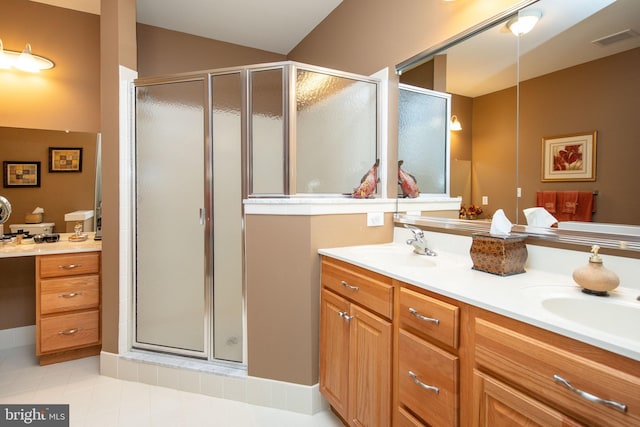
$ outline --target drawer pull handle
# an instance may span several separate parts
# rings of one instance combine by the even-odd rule
[[[82,295],[82,292],[73,292],[69,293],[66,293],[58,295],[58,297],[65,298],[71,298]]]
[[[66,330],[60,331],[57,333],[60,335],[71,335],[75,334],[80,331],[80,328],[75,328],[73,329]]]
[[[557,382],[561,383],[569,390],[573,392],[579,396],[591,402],[611,406],[626,414],[627,409],[627,405],[623,404],[610,400],[603,399],[592,394],[578,389],[573,386],[566,380],[560,376],[554,373],[553,379]]]
[[[418,379],[416,374],[411,371],[408,371],[408,375],[411,377],[415,384],[416,384],[422,388],[433,391],[435,394],[439,394],[439,388],[434,386],[430,386],[430,385],[424,383]]]
[[[80,265],[82,264],[71,264],[67,265],[59,265],[58,268],[63,269],[74,269],[82,266]]]
[[[355,316],[349,316],[347,312],[341,311],[337,314],[347,322],[348,322]]]
[[[358,290],[359,292],[359,287],[351,285],[350,285],[345,281],[341,281],[342,286],[346,288],[357,292]]]
[[[416,310],[412,308],[407,309],[412,315],[418,319],[428,322],[431,322],[435,324],[435,325],[439,325],[439,319],[427,317],[423,315],[422,315]]]

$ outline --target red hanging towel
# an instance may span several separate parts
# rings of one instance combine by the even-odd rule
[[[577,209],[578,201],[578,191],[563,191],[557,193],[557,204],[559,205],[559,209],[561,213],[575,214]]]
[[[542,192],[537,192],[537,206],[542,207],[546,210],[551,213],[556,213],[556,191],[544,191]]]
[[[578,192],[578,199],[577,203],[576,212],[571,216],[570,220],[575,221],[591,222],[592,218],[594,202],[594,197],[593,192],[590,191]]]

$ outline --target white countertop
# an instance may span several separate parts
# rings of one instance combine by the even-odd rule
[[[469,256],[439,251],[437,257],[432,257],[414,254],[410,245],[395,243],[324,249],[319,250],[320,254],[350,263],[442,295],[587,343],[633,359],[640,361],[640,340],[616,335],[588,325],[565,319],[545,309],[542,303],[543,299],[557,294],[577,299],[587,299],[590,304],[617,302],[630,305],[638,304],[638,318],[628,326],[634,334],[640,324],[640,301],[635,300],[639,293],[637,289],[620,287],[610,292],[610,297],[596,297],[583,294],[570,276],[536,270],[528,268],[525,273],[502,277],[472,269],[473,262]],[[599,319],[596,309],[592,314],[595,322],[607,322],[607,318]]]
[[[87,233],[88,239],[82,242],[75,242],[69,241],[69,237],[75,233],[59,233],[60,237],[59,241],[54,243],[36,243],[31,239],[23,240],[21,244],[6,244],[0,245],[0,258],[6,258],[67,253],[84,252],[101,251],[101,241],[94,240],[94,233]]]

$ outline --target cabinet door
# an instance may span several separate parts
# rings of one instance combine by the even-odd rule
[[[582,425],[538,401],[527,396],[486,375],[476,371],[474,375],[474,399],[476,403],[476,414],[474,426],[479,427],[533,427],[537,426],[544,427],[569,427]]]
[[[325,396],[332,407],[346,420],[347,416],[348,390],[349,327],[349,303],[344,299],[323,288],[321,298],[320,337],[320,392]]]
[[[350,330],[349,401],[349,413],[348,420],[351,426],[386,427],[390,426],[391,400],[391,350],[392,330],[391,323],[353,304],[351,308]]]

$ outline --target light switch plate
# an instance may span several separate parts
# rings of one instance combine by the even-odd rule
[[[368,213],[367,214],[367,226],[371,227],[376,226],[383,226],[384,224],[384,213],[382,212],[370,212]]]

